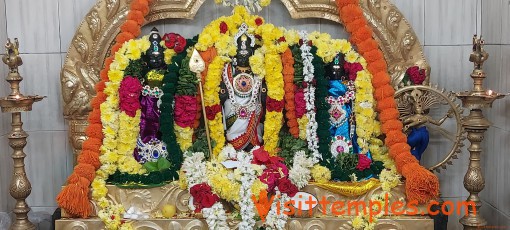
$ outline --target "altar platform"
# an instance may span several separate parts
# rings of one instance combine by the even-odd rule
[[[115,203],[120,203],[127,209],[133,207],[151,217],[141,220],[130,220],[134,229],[173,229],[177,230],[200,229],[207,229],[207,222],[199,215],[193,215],[188,207],[190,196],[189,191],[180,189],[177,185],[172,183],[162,187],[134,189],[121,188],[113,185],[108,185],[108,198]],[[394,202],[400,201],[407,209],[399,209],[399,211],[413,212],[421,215],[396,215],[391,212],[391,208],[388,209],[388,214],[378,219],[376,229],[434,229],[434,220],[426,214],[428,209],[427,205],[418,205],[414,207],[405,201],[405,186],[401,184],[391,191],[391,198],[387,200],[390,205]],[[308,211],[302,211],[301,215],[294,215],[289,218],[286,229],[296,230],[305,229],[353,229],[352,222],[356,211],[353,205],[349,211],[347,206],[336,210],[344,213],[352,213],[352,215],[333,216],[330,204],[325,212],[320,204],[313,208],[313,213],[311,217]],[[332,203],[336,201],[364,203],[368,205],[372,196],[384,192],[379,185],[375,186],[366,193],[358,196],[348,196],[340,195],[322,188],[315,185],[308,185],[302,191],[310,194],[319,199],[323,197]],[[73,230],[104,229],[104,224],[97,216],[95,203],[91,201],[91,205],[94,210],[90,218],[86,219],[72,218],[62,210],[62,219],[57,220],[55,224],[56,229],[65,230]],[[162,218],[161,211],[162,207],[168,204],[175,205],[177,212],[176,218]],[[235,229],[240,220],[234,219],[229,214],[228,224],[231,229]],[[257,221],[257,227],[262,226],[263,221]],[[234,206],[230,206],[231,211]]]

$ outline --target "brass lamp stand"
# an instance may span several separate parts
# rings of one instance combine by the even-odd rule
[[[490,90],[483,89],[483,81],[486,75],[482,68],[483,64],[487,59],[489,55],[483,48],[484,42],[482,38],[475,35],[473,38],[473,50],[469,60],[474,63],[474,69],[471,74],[474,84],[473,90],[457,93],[456,96],[463,102],[463,107],[469,109],[469,115],[463,119],[463,125],[467,133],[467,138],[471,144],[468,150],[470,154],[468,170],[464,178],[464,186],[470,194],[466,201],[475,203],[475,208],[469,205],[468,214],[461,218],[459,222],[464,226],[464,229],[476,229],[487,224],[487,222],[480,214],[481,201],[478,194],[483,190],[485,184],[480,163],[482,149],[481,144],[484,138],[485,131],[493,124],[483,116],[482,109],[492,107],[492,103],[497,99],[503,98],[505,95],[500,94]]]
[[[23,78],[19,75],[18,68],[23,63],[18,50],[19,44],[17,38],[12,44],[9,38],[5,46],[7,53],[2,58],[3,62],[9,67],[9,72],[6,81],[10,84],[11,92],[7,97],[0,98],[0,106],[3,113],[12,113],[12,128],[8,137],[10,147],[14,150],[12,156],[14,163],[14,168],[10,188],[10,194],[16,201],[14,211],[16,218],[11,226],[12,230],[23,229],[35,229],[35,227],[28,219],[28,212],[31,210],[25,200],[31,194],[31,185],[26,175],[25,168],[24,159],[26,155],[23,150],[27,143],[28,134],[22,129],[21,112],[32,111],[32,103],[42,100],[44,96],[26,96],[20,93],[19,89],[19,85]]]

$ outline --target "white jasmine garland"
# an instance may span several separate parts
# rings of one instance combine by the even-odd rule
[[[251,162],[253,158],[253,154],[248,153],[242,151],[238,153],[239,166],[238,169],[240,171],[241,175],[240,201],[239,203],[240,209],[240,213],[242,220],[238,226],[239,230],[249,230],[253,229],[256,223],[255,218],[255,208],[254,204],[251,199],[252,193],[251,188],[257,176],[257,173],[252,166]]]
[[[289,171],[289,178],[293,184],[297,186],[300,189],[306,186],[311,178],[311,170],[310,170],[313,166],[315,162],[314,162],[313,158],[311,158],[307,157],[304,151],[299,151],[295,153],[293,160],[293,165],[291,169]]]
[[[283,194],[279,192],[277,188],[276,189],[276,194],[272,204],[271,203],[271,208],[266,217],[266,223],[265,221],[266,229],[272,229],[281,230],[285,229],[285,226],[287,222],[288,217],[285,213],[285,204],[290,201],[290,198],[287,194]]]
[[[315,118],[315,88],[312,83],[314,78],[314,68],[312,63],[313,59],[313,56],[310,52],[311,48],[308,44],[308,36],[306,32],[302,31],[299,34],[303,42],[300,48],[303,61],[303,70],[304,80],[307,84],[307,86],[304,90],[304,97],[306,102],[306,106],[308,122],[306,128],[306,138],[308,143],[308,147],[312,153],[313,160],[317,163],[322,157],[318,151],[318,144],[317,129],[318,125]]]
[[[210,230],[227,230],[231,229],[228,226],[227,221],[226,223],[227,217],[225,211],[222,204],[220,202],[216,202],[211,208],[206,208],[202,209],[202,212],[205,218],[207,223]]]
[[[207,182],[206,164],[204,163],[205,156],[203,152],[197,152],[195,153],[186,153],[182,168],[186,176],[186,180],[188,184],[188,190],[195,185]]]
[[[228,145],[224,146],[220,153],[218,154],[217,159],[218,162],[222,162],[228,160],[235,160],[237,157],[237,152],[235,149],[231,144],[226,144]]]
[[[246,7],[249,11],[253,12],[257,12],[262,10],[262,5],[264,5],[263,3],[261,6],[261,1],[257,0],[219,0],[223,5],[224,6],[228,6],[233,7],[238,5],[242,5]]]

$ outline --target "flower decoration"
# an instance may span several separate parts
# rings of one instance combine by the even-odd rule
[[[252,159],[254,155],[245,152],[241,152],[238,154],[239,162],[240,162],[239,171],[242,175],[240,179],[241,181],[241,187],[239,192],[240,200],[240,211],[242,219],[241,223],[239,223],[239,229],[253,229],[256,223],[255,220],[255,214],[254,212],[255,206],[251,199],[252,197],[252,188],[254,183],[256,179],[257,172],[251,164]]]
[[[166,47],[171,50],[173,50],[177,53],[179,53],[183,52],[187,44],[187,42],[185,38],[178,34],[174,33],[166,33],[162,38]]]
[[[220,24],[219,30],[220,28],[220,33],[224,34],[228,31],[228,27],[227,22],[226,24],[223,20]]]
[[[289,171],[289,178],[292,182],[295,185],[300,189],[306,186],[311,178],[311,168],[313,167],[314,163],[313,159],[306,156],[305,152],[303,151],[298,151],[295,155],[293,161],[293,165],[291,169]]]
[[[377,58],[367,59],[367,68],[373,76],[372,84],[375,90],[374,98],[378,101],[387,101],[391,104],[382,104],[376,108],[380,113],[380,119],[383,125],[389,122],[398,122],[398,113],[393,95],[393,89],[390,83],[391,79],[387,71],[387,64],[382,53],[377,46],[366,47],[366,44],[378,44],[371,35],[367,21],[364,17],[361,9],[360,2],[349,0],[336,0],[338,13],[346,28],[351,28],[351,39],[360,49],[362,56],[367,57],[369,56]],[[409,199],[418,201],[422,203],[426,202],[438,196],[439,190],[439,182],[437,177],[418,163],[417,161],[397,161],[397,159],[410,158],[411,154],[401,129],[393,129],[389,130],[384,130],[386,144],[390,149],[389,153],[396,162],[396,168],[406,179],[406,194]],[[350,62],[353,55],[347,55],[346,59]],[[391,148],[396,145],[402,146],[405,148]]]
[[[354,63],[345,62],[344,64],[344,68],[347,73],[349,77],[349,80],[354,81],[356,80],[357,74],[359,71],[363,70],[363,66],[359,63],[356,62]]]
[[[331,177],[331,171],[327,168],[318,164],[311,169],[311,173],[313,180],[320,183],[324,183],[330,181]]]
[[[231,61],[231,57],[236,54],[236,45],[232,36],[237,33],[238,28],[244,23],[248,26],[248,30],[253,32],[259,38],[263,46],[254,53],[250,58],[250,63],[253,73],[266,80],[268,105],[266,109],[263,138],[265,149],[273,155],[277,153],[278,140],[278,136],[283,123],[284,92],[283,67],[282,60],[280,55],[288,48],[289,42],[280,42],[276,41],[286,33],[286,32],[271,24],[263,24],[263,19],[259,17],[248,14],[245,8],[239,6],[234,8],[234,12],[232,16],[226,17],[222,17],[210,23],[199,36],[196,49],[201,51],[201,56],[210,57],[205,60],[207,69],[206,72],[206,80],[204,84],[204,103],[206,107],[209,127],[211,131],[211,138],[215,144],[212,155],[216,156],[221,151],[225,144],[225,139],[223,123],[223,116],[219,109],[212,110],[211,108],[218,108],[220,104],[219,94],[223,68],[225,64]],[[223,23],[228,26],[222,26]]]
[[[120,49],[125,42],[136,37],[140,34],[140,28],[144,21],[144,17],[148,12],[148,1],[142,0],[133,0],[130,5],[130,12],[128,15],[128,19],[121,27],[120,33],[116,36],[115,43],[111,49],[111,56],[105,60],[105,67],[100,73],[101,81],[97,82],[96,89],[97,95],[92,101],[92,111],[89,117],[90,126],[87,129],[87,135],[92,134],[96,135],[90,135],[88,140],[83,143],[83,150],[78,159],[77,165],[74,169],[85,168],[89,168],[86,170],[75,170],[68,178],[68,185],[61,191],[57,197],[57,202],[59,206],[67,211],[68,213],[82,217],[87,217],[91,210],[88,204],[88,196],[83,194],[88,194],[88,188],[93,178],[86,179],[86,175],[88,175],[94,170],[98,169],[100,164],[99,160],[100,150],[100,146],[94,147],[88,143],[95,142],[102,142],[103,138],[101,132],[102,120],[97,118],[101,116],[100,105],[106,100],[106,96],[103,92],[108,81],[109,81],[108,74],[116,52]],[[115,222],[109,226],[120,226],[120,222]],[[128,54],[136,57],[136,50]]]
[[[222,204],[218,202],[217,202],[210,208],[204,208],[202,211],[209,227],[209,229],[220,230],[226,230],[230,229],[228,226],[227,221],[227,217],[224,209]]]
[[[258,26],[262,25],[264,21],[263,20],[261,17],[257,17],[255,20],[255,24]]]
[[[176,96],[175,97],[175,106],[174,115],[175,123],[179,126],[184,128],[186,127],[190,127],[194,124],[195,120],[195,115],[197,111],[198,107],[197,102],[196,103],[197,98],[194,96],[182,95],[178,95]]]
[[[266,217],[266,219],[265,226],[269,227],[271,229],[276,229],[281,230],[285,229],[288,217],[285,213],[279,210],[285,210],[284,204],[288,203],[290,201],[290,197],[286,194],[281,194],[278,190],[274,199],[272,203],[271,202],[271,207]]]
[[[298,187],[291,182],[292,181],[287,178],[282,178],[278,180],[278,184],[277,186],[279,191],[286,194],[290,197],[293,197],[298,191]]]
[[[405,78],[406,80],[410,80],[413,85],[422,85],[426,78],[426,73],[424,69],[421,69],[417,66],[412,66],[406,70]]]
[[[191,186],[190,193],[193,198],[193,203],[195,207],[195,212],[197,213],[201,212],[203,208],[208,208],[212,207],[215,203],[219,201],[219,197],[215,194],[212,193],[211,188],[210,186],[205,183],[200,183],[202,184],[197,184],[192,187]]]
[[[370,166],[372,162],[370,158],[369,158],[364,154],[358,154],[358,163],[356,167],[356,169],[362,171],[366,169],[370,168]]]
[[[234,7],[238,5],[242,5],[251,11],[259,11],[264,7],[268,6],[270,4],[271,0],[243,0],[242,2],[238,0],[215,0],[216,5],[217,4],[223,4],[223,6],[229,6]]]
[[[120,105],[120,110],[124,112],[129,116],[134,117],[137,111],[141,106],[139,100],[140,95],[143,87],[138,79],[130,76],[126,76],[122,81],[120,85],[119,93]]]

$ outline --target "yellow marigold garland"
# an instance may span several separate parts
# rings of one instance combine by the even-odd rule
[[[124,112],[120,111],[119,104],[119,95],[118,91],[122,80],[124,76],[124,70],[127,66],[130,60],[137,60],[151,46],[147,36],[143,38],[126,42],[117,52],[108,72],[109,83],[107,82],[104,92],[107,96],[106,101],[100,106],[101,112],[101,120],[103,124],[103,131],[104,137],[100,159],[102,165],[96,172],[96,176],[92,184],[92,197],[99,206],[98,216],[102,219],[105,224],[107,229],[117,229],[123,226],[121,223],[121,215],[124,211],[124,207],[120,204],[114,204],[106,198],[108,190],[106,186],[106,180],[118,169],[120,172],[132,174],[142,174],[146,172],[142,165],[137,162],[132,155],[133,151],[136,145],[139,129],[141,110],[137,110],[136,115],[132,118]]]
[[[174,125],[176,140],[179,145],[179,146],[183,152],[184,152],[192,146],[192,137],[194,132],[193,128],[189,127],[184,127],[186,128],[181,127],[178,125]]]
[[[285,31],[271,24],[264,24],[264,20],[258,16],[249,14],[244,7],[235,7],[234,12],[232,16],[218,18],[205,27],[203,31],[199,36],[198,42],[195,47],[198,51],[205,51],[209,48],[215,46],[218,55],[212,60],[208,67],[206,79],[204,85],[204,102],[206,107],[219,106],[220,101],[219,96],[222,69],[226,63],[231,61],[230,56],[236,55],[236,45],[233,37],[237,32],[239,26],[243,23],[248,24],[248,32],[260,35],[262,42],[261,46],[250,59],[250,64],[252,71],[260,77],[266,80],[268,91],[268,97],[277,101],[283,101],[284,93],[284,85],[282,71],[283,68],[280,55],[288,48],[289,44],[294,44],[299,41],[299,37],[295,31]],[[278,135],[283,122],[283,115],[282,111],[267,111],[266,113],[263,136],[265,149],[271,153],[276,155],[278,140]],[[209,123],[211,138],[215,144],[212,155],[216,156],[225,145],[225,140],[222,113],[217,113]],[[288,40],[284,39],[284,35],[288,35]],[[227,26],[223,31],[219,28]]]

